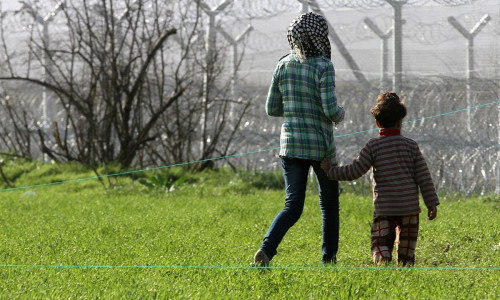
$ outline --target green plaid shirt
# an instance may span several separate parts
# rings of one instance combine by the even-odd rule
[[[280,156],[321,161],[325,157],[329,157],[332,163],[336,164],[336,152],[333,131],[333,122],[340,122],[343,118],[343,108],[338,106],[335,91],[335,72],[332,62],[325,57],[309,57],[302,64],[293,52],[281,58],[274,72],[266,103],[266,111],[269,116],[284,117],[280,137]]]

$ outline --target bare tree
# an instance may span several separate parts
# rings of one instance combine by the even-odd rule
[[[208,66],[205,62],[206,51],[200,38],[203,34],[201,15],[198,1],[186,0],[177,2],[154,0],[130,0],[123,3],[111,0],[87,1],[71,1],[67,0],[59,14],[65,29],[60,29],[57,35],[52,35],[50,45],[44,38],[43,32],[34,27],[28,41],[26,51],[15,57],[9,55],[9,76],[1,76],[2,81],[21,81],[51,90],[59,115],[52,118],[50,133],[39,124],[35,129],[41,151],[54,160],[79,162],[94,166],[101,163],[118,163],[125,168],[136,162],[140,164],[177,163],[193,160],[203,160],[215,155],[225,155],[231,152],[231,142],[250,103],[241,99],[237,100],[228,96],[230,78],[224,78],[224,58],[227,45],[220,44],[214,52],[214,58]],[[11,119],[26,132],[33,133],[29,128],[27,112],[21,109],[20,116]],[[210,94],[208,100],[202,97],[202,74],[208,74]],[[200,132],[201,104],[205,105],[204,116],[208,121]]]
[[[199,22],[183,22],[176,37],[181,50],[180,54],[185,61],[183,67],[190,76],[190,84],[189,89],[185,91],[180,100],[175,102],[169,111],[162,115],[162,120],[154,130],[160,138],[151,143],[146,152],[152,161],[159,161],[164,164],[171,163],[180,163],[195,160],[208,160],[216,156],[224,156],[235,153],[240,149],[235,144],[235,135],[241,129],[240,125],[251,103],[246,97],[232,98],[230,85],[232,77],[227,75],[226,57],[228,52],[233,48],[221,38],[217,39],[217,46],[213,49],[208,50],[202,37],[207,34],[203,18]],[[191,7],[178,3],[175,10],[179,14],[185,16],[189,15]],[[209,160],[197,165],[197,169],[202,169],[212,164]],[[240,51],[235,68],[238,69],[245,51]],[[173,82],[179,80],[179,70],[175,70],[173,78],[167,79]],[[199,10],[196,18],[191,17],[191,20],[198,20],[203,17]],[[204,79],[208,80],[207,85],[203,85]],[[210,60],[206,59],[208,55],[212,56]],[[162,66],[159,61],[155,66]],[[187,33],[191,33],[197,31],[194,35]]]
[[[156,137],[151,135],[151,129],[158,121],[161,115],[180,97],[187,87],[187,82],[179,80],[171,87],[153,97],[147,97],[144,88],[148,72],[154,59],[167,42],[177,31],[173,26],[169,5],[159,1],[150,1],[155,9],[146,9],[142,1],[126,1],[124,7],[116,8],[112,0],[102,0],[90,5],[88,1],[78,2],[67,1],[63,10],[67,31],[65,36],[52,46],[42,39],[30,38],[28,50],[25,55],[34,57],[35,62],[48,73],[48,81],[34,73],[21,74],[23,70],[13,70],[11,76],[1,78],[5,80],[20,80],[37,84],[51,90],[57,98],[59,107],[64,110],[63,118],[53,120],[53,137],[47,137],[43,131],[39,129],[39,135],[42,151],[54,159],[74,160],[94,165],[98,162],[118,162],[125,167],[131,164],[137,152]]]
[[[6,84],[0,81],[0,142],[5,148],[0,151],[1,155],[21,157],[31,159],[32,153],[32,144],[33,116],[26,110],[22,107],[28,107],[33,97],[21,92],[21,86],[14,84]],[[0,2],[0,38],[2,51],[0,51],[0,75],[12,71],[12,67],[9,57],[15,57],[15,52],[8,52],[4,28],[4,19],[8,14],[3,10]]]

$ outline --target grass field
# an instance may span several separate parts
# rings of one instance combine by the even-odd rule
[[[319,207],[315,188],[309,189],[302,218],[287,234],[269,270],[251,268],[250,263],[270,223],[283,204],[283,192],[279,185],[262,189],[264,178],[244,173],[239,174],[223,171],[197,175],[177,185],[170,183],[171,191],[149,188],[127,177],[114,178],[111,186],[104,188],[96,179],[50,186],[0,192],[0,299],[24,298],[136,298],[147,299],[184,298],[303,299],[364,298],[387,299],[496,299],[500,297],[500,232],[499,228],[500,198],[496,196],[442,198],[436,221],[428,221],[422,216],[415,268],[373,268],[371,263],[369,231],[372,211],[371,196],[360,197],[346,192],[341,195],[341,233],[338,265],[322,268],[320,261],[321,228]],[[37,184],[93,175],[66,167],[35,167],[4,169],[8,178],[15,178],[15,185]]]

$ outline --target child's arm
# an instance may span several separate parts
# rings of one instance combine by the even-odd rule
[[[349,181],[354,180],[359,178],[363,175],[371,168],[372,164],[371,153],[369,145],[365,145],[365,146],[360,152],[359,156],[355,158],[351,164],[342,166],[332,166],[328,159],[323,159],[321,166],[330,179],[335,180]]]
[[[420,150],[417,145],[415,152],[415,158],[414,162],[415,166],[415,178],[416,182],[419,187],[423,199],[426,206],[430,209],[435,206],[439,205],[439,201],[431,175],[425,160]],[[434,211],[437,212],[437,209]]]

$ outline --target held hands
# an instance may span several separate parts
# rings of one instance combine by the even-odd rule
[[[428,219],[430,220],[434,220],[437,216],[437,206],[430,206],[432,207],[428,207]]]
[[[332,165],[331,164],[330,160],[326,158],[325,157],[322,161],[320,167],[321,165],[322,170],[326,173],[329,178],[330,176],[329,172]]]
[[[342,106],[341,108],[339,105],[338,110],[339,110],[337,114],[337,120],[339,121],[335,121],[335,126],[342,122],[345,116],[345,111]]]

